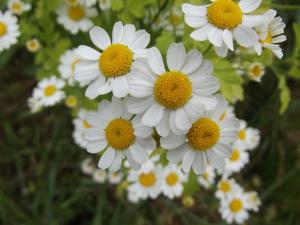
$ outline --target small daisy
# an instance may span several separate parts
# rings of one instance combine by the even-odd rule
[[[142,165],[141,169],[137,171],[131,170],[129,171],[128,180],[130,184],[128,188],[129,192],[133,192],[141,199],[151,198],[154,199],[161,193],[162,177],[162,166],[160,165],[154,165],[152,161],[147,161],[146,163]]]
[[[176,165],[173,164],[173,165],[170,164],[164,168],[163,173],[162,192],[162,193],[170,199],[181,196],[184,188],[182,183],[187,181],[187,177],[186,175],[182,173],[181,168]]]
[[[93,26],[93,22],[90,18],[98,15],[96,8],[87,7],[86,5],[79,3],[75,5],[63,4],[57,11],[57,22],[60,24],[67,30],[72,34],[76,34],[80,31],[86,32],[87,31]]]
[[[111,0],[98,0],[98,4],[100,9],[104,11],[105,11],[111,8]]]
[[[38,39],[34,38],[32,39],[27,41],[26,43],[26,47],[28,51],[32,53],[36,53],[40,49],[41,45]]]
[[[247,125],[246,121],[242,120],[240,120],[240,124],[238,134],[238,142],[244,144],[247,150],[252,150],[256,148],[259,144],[260,140],[260,134],[259,130],[253,128],[247,127]]]
[[[255,211],[256,213],[259,209],[260,204],[261,206],[261,201],[257,193],[258,192],[253,191],[251,192],[246,192],[245,195],[246,193],[246,198],[248,202],[249,208],[249,209]]]
[[[73,134],[73,138],[76,144],[83,148],[85,148],[87,144],[87,141],[83,138],[84,132],[84,130],[93,127],[88,123],[87,118],[87,114],[90,113],[86,110],[82,109],[78,112],[77,119],[76,117],[73,121],[74,129]]]
[[[24,12],[29,11],[31,9],[31,5],[29,4],[24,3],[23,1],[17,0],[8,0],[7,6],[8,8],[13,14],[20,15]]]
[[[245,145],[244,145],[237,141],[237,142],[234,143],[233,148],[232,154],[230,158],[225,160],[227,161],[226,162],[225,167],[223,172],[229,175],[230,174],[234,172],[239,172],[249,161],[249,154],[246,150],[246,149]]]
[[[195,202],[194,198],[190,196],[187,196],[183,197],[182,201],[182,205],[186,208],[190,208],[194,206]]]
[[[78,105],[78,101],[76,97],[72,95],[68,96],[67,96],[65,100],[65,105],[70,108],[74,108]]]
[[[167,62],[169,70],[166,71],[161,54],[157,48],[148,49],[147,60],[141,59],[134,64],[129,82],[129,92],[133,97],[128,100],[128,107],[130,112],[143,115],[142,120],[144,124],[151,127],[155,127],[159,135],[165,137],[171,132],[179,135],[184,133],[190,128],[195,117],[205,110],[214,110],[217,102],[213,95],[219,88],[218,80],[212,75],[213,67],[209,61],[203,60],[200,52],[194,49],[186,53],[184,44],[172,43],[167,52]]]
[[[216,175],[215,170],[212,166],[208,165],[207,164],[206,171],[198,177],[198,181],[200,185],[202,185],[205,189],[209,189],[215,182],[215,177]]]
[[[42,109],[42,105],[39,99],[38,99],[34,97],[29,97],[27,101],[29,109],[30,109],[31,113],[35,113],[40,111]]]
[[[129,75],[131,72],[132,66],[135,59],[145,55],[145,49],[148,45],[150,41],[150,35],[144,30],[137,30],[136,32],[134,25],[130,24],[124,25],[120,22],[116,22],[113,28],[112,35],[112,42],[107,32],[103,29],[99,27],[95,27],[90,30],[90,37],[95,46],[102,50],[102,53],[99,52],[87,46],[79,46],[77,53],[84,59],[75,67],[75,79],[80,82],[88,83],[89,85],[85,94],[88,98],[93,99],[100,95],[106,94],[112,91],[115,97],[123,97],[127,96],[129,90],[128,83]]]
[[[161,146],[167,150],[168,150],[167,157],[171,163],[177,163],[182,161],[182,167],[184,172],[189,172],[192,166],[194,172],[197,174],[203,174],[206,170],[207,164],[209,164],[217,170],[222,170],[225,165],[225,158],[230,158],[232,151],[232,144],[236,139],[239,122],[236,118],[226,118],[222,121],[218,121],[223,112],[221,105],[224,105],[225,99],[221,95],[217,95],[218,102],[216,110],[202,113],[198,117],[192,124],[192,126],[185,135],[180,135],[170,134],[169,136],[161,138]]]
[[[247,198],[247,196],[242,192],[238,191],[236,192],[231,194],[226,198],[221,201],[221,205],[219,209],[223,219],[228,223],[231,223],[235,222],[239,224],[243,223],[247,218],[248,220],[249,215],[247,210],[249,209]]]
[[[227,54],[229,48],[232,52],[234,49],[233,39],[240,45],[245,48],[254,47],[258,42],[258,36],[253,27],[257,26],[266,21],[263,15],[249,15],[260,6],[262,0],[242,0],[238,3],[232,0],[217,0],[210,4],[202,6],[198,6],[190,4],[183,4],[182,9],[185,15],[185,22],[191,27],[196,28],[196,30],[190,34],[192,39],[199,41],[203,41],[207,40],[214,45],[216,54],[224,58]]]
[[[92,175],[94,181],[98,183],[104,183],[106,181],[107,177],[107,172],[105,170],[99,169],[98,168],[94,170],[93,175],[93,177]]]
[[[0,52],[2,52],[4,50],[8,49],[13,45],[17,43],[17,39],[20,35],[19,26],[17,23],[17,18],[14,16],[8,11],[4,13],[3,14],[0,10]]]
[[[237,191],[242,191],[241,187],[238,185],[234,179],[229,179],[225,177],[224,177],[218,182],[217,186],[217,190],[215,194],[216,197],[222,200],[224,200],[224,198],[226,198],[230,195],[236,192]]]
[[[58,68],[59,71],[62,78],[67,81],[68,85],[69,85],[73,86],[75,83],[74,74],[75,70],[75,66],[81,61],[81,57],[76,53],[75,49],[70,49],[72,50],[67,50],[60,58],[60,64]],[[80,86],[82,86],[86,85],[86,83],[80,83]]]
[[[95,113],[89,113],[87,119],[88,123],[93,127],[84,131],[84,137],[88,142],[86,147],[88,152],[93,153],[97,153],[104,152],[99,160],[98,167],[102,169],[106,169],[109,168],[113,173],[120,169],[124,157],[126,156],[130,166],[136,170],[140,168],[142,163],[146,162],[149,154],[148,151],[153,151],[156,147],[155,141],[152,137],[152,128],[147,127],[142,124],[140,115],[133,118],[133,115],[129,113],[126,106],[126,102],[113,97],[111,102],[106,100],[102,100],[98,107],[98,111]]]
[[[109,172],[108,175],[108,180],[110,184],[119,184],[121,181],[123,177],[123,174],[120,172]]]
[[[256,62],[254,63],[253,63],[249,65],[247,73],[249,78],[254,81],[259,82],[261,82],[262,77],[265,75],[265,68],[262,63]]]
[[[81,162],[81,169],[82,173],[88,175],[92,175],[95,170],[95,166],[93,161],[90,157],[88,158],[87,158]]]
[[[286,27],[285,23],[282,22],[282,18],[280,17],[276,17],[277,12],[275,10],[271,9],[265,13],[266,23],[266,25],[261,25],[256,27],[256,30],[258,33],[260,40],[255,46],[255,49],[258,55],[261,55],[263,47],[271,50],[276,57],[280,59],[283,57],[283,53],[281,48],[279,44],[287,40],[286,36],[284,34],[284,28]]]
[[[62,90],[65,85],[65,83],[63,80],[59,79],[55,76],[51,76],[50,78],[46,78],[42,80],[38,83],[36,88],[33,91],[33,97],[39,99],[39,100],[43,106],[52,106],[59,102],[63,99],[65,98],[65,94],[63,90]]]

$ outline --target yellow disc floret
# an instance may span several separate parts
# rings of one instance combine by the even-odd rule
[[[209,149],[215,145],[218,141],[220,136],[220,128],[218,124],[209,118],[201,118],[193,124],[189,131],[187,135],[187,138],[189,143],[195,150],[204,151]]]
[[[231,201],[229,206],[232,212],[236,213],[242,210],[243,206],[243,202],[239,199],[235,198],[237,199],[234,199]]]
[[[141,184],[145,187],[150,187],[154,185],[156,181],[156,175],[152,172],[148,172],[150,173],[141,173],[139,176],[139,180],[140,184]]]
[[[44,90],[44,95],[48,97],[52,96],[53,95],[54,95],[57,90],[56,86],[54,85],[51,85],[47,86]]]
[[[246,132],[243,128],[243,130],[240,130],[238,135],[239,137],[239,139],[244,140],[246,139]]]
[[[92,127],[88,122],[87,120],[83,120],[83,126],[86,130],[87,129]]]
[[[130,145],[134,143],[135,140],[134,129],[131,122],[127,120],[123,119],[116,119],[111,121],[108,125],[105,130],[105,133],[108,144],[114,148],[114,149],[122,151],[122,150],[126,150]]]
[[[7,32],[7,28],[6,24],[5,24],[1,22],[0,23],[0,37],[4,36]]]
[[[239,160],[240,156],[240,152],[236,149],[234,149],[231,156],[230,160],[232,161],[236,161]]]
[[[238,4],[235,2],[231,0],[217,0],[210,5],[207,10],[207,18],[209,23],[220,29],[227,29],[231,30],[237,27],[238,25],[242,23],[242,12]]]
[[[101,55],[99,61],[99,67],[104,76],[108,78],[112,77],[121,76],[127,74],[130,70],[133,60],[133,53],[126,45],[120,44],[113,44],[111,45],[105,49]]]
[[[225,181],[221,181],[219,185],[219,190],[225,193],[227,193],[231,190],[231,186],[229,182]]]
[[[78,21],[82,19],[85,15],[85,11],[83,7],[79,5],[75,5],[77,6],[70,6],[68,10],[68,14],[69,18],[75,21]]]
[[[157,102],[169,109],[176,109],[183,106],[184,105],[188,102],[192,95],[192,84],[188,77],[184,74],[178,71],[169,71],[159,76],[156,81],[154,87],[154,96]]]
[[[273,38],[271,33],[270,30],[267,34],[267,35],[266,39],[261,41],[261,43],[268,44],[272,44],[273,40]]]
[[[166,182],[169,186],[173,186],[178,183],[179,177],[177,174],[178,173],[172,172],[166,177]]]

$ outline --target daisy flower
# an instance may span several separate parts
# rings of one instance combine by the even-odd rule
[[[225,100],[221,95],[217,95],[218,103],[214,111],[209,111],[199,114],[198,118],[192,122],[192,127],[183,135],[179,135],[171,134],[166,137],[161,137],[161,145],[164,149],[168,150],[167,155],[168,160],[172,163],[177,163],[182,161],[182,167],[184,172],[188,173],[192,167],[195,174],[203,174],[206,170],[207,164],[209,164],[216,169],[219,170],[223,169],[225,165],[225,158],[230,158],[232,151],[232,147],[231,145],[236,139],[239,122],[236,118],[226,118],[222,121],[218,120],[223,112],[223,107]]]
[[[108,175],[108,180],[110,184],[119,184],[121,181],[123,177],[123,174],[120,172],[109,172]]]
[[[249,154],[246,150],[245,145],[244,145],[239,142],[235,142],[233,146],[233,150],[230,158],[225,160],[227,161],[226,162],[225,167],[223,172],[227,174],[230,174],[234,172],[239,172],[249,161]]]
[[[75,5],[63,4],[58,9],[56,13],[57,13],[57,22],[60,24],[67,30],[72,34],[76,34],[80,31],[86,32],[87,31],[93,26],[93,23],[90,18],[98,15],[96,8],[92,8],[80,3],[79,3]]]
[[[70,49],[72,50],[67,50],[60,58],[60,63],[58,67],[58,69],[62,78],[67,81],[68,84],[72,86],[75,85],[75,81],[74,77],[75,67],[81,60],[81,57],[77,54],[75,49]],[[86,85],[86,83],[80,83],[80,86],[82,86]]]
[[[65,101],[65,105],[70,108],[74,108],[78,105],[78,101],[76,97],[72,95],[70,95],[66,97]]]
[[[281,48],[279,44],[287,40],[286,36],[282,34],[284,34],[284,28],[286,27],[285,23],[282,22],[282,18],[280,17],[276,17],[277,12],[275,10],[271,9],[265,13],[266,23],[266,25],[261,25],[256,27],[256,30],[259,36],[260,40],[255,46],[255,49],[258,55],[261,55],[263,47],[271,50],[276,57],[280,59],[283,57],[283,53]]]
[[[29,4],[24,3],[23,1],[17,0],[8,0],[7,6],[8,8],[13,14],[20,15],[24,12],[29,11],[31,9],[31,5]]]
[[[17,23],[17,18],[14,16],[8,11],[3,13],[0,10],[0,52],[4,51],[2,50],[8,49],[13,45],[17,43],[17,39],[20,35],[19,26]]]
[[[32,53],[36,53],[41,47],[41,45],[38,39],[34,38],[32,39],[27,41],[26,43],[26,47],[28,51]]]
[[[85,148],[87,143],[87,141],[83,139],[84,131],[84,130],[93,127],[88,123],[87,118],[87,114],[90,112],[84,109],[82,109],[78,112],[77,119],[76,117],[73,121],[74,129],[73,134],[73,138],[76,144],[83,148]]]
[[[242,191],[241,187],[238,185],[234,179],[229,179],[225,177],[224,177],[218,182],[217,187],[217,192],[216,190],[215,196],[219,199],[224,200],[224,198],[226,198],[230,195],[236,192],[237,191]]]
[[[253,191],[251,192],[246,192],[246,198],[248,202],[249,208],[249,209],[255,211],[256,213],[259,209],[260,204],[261,206],[261,201],[257,193],[258,192]]]
[[[223,57],[227,55],[229,48],[232,52],[234,49],[233,39],[240,45],[245,48],[254,47],[258,42],[258,36],[253,27],[257,26],[266,21],[263,15],[249,15],[260,6],[262,0],[242,0],[238,3],[232,0],[218,0],[203,6],[198,6],[190,4],[182,4],[182,10],[185,15],[185,22],[191,27],[196,28],[196,30],[191,33],[191,38],[198,41],[203,41],[207,40],[214,45],[215,51],[218,56]]]
[[[208,165],[207,164],[206,171],[198,177],[198,181],[200,185],[201,185],[206,189],[210,188],[214,183],[215,181],[215,177],[216,175],[215,170],[212,166]]]
[[[221,205],[219,209],[223,219],[228,223],[231,223],[235,222],[239,224],[243,223],[249,216],[248,211],[249,207],[248,204],[247,197],[244,192],[238,191],[236,192],[231,194],[226,198],[221,201]]]
[[[63,80],[59,79],[55,76],[51,76],[50,78],[46,78],[40,81],[37,85],[37,86],[33,91],[33,97],[39,99],[40,103],[44,106],[52,106],[59,102],[63,99],[65,98],[65,94],[63,90],[62,90],[65,85],[65,83]]]
[[[111,0],[98,0],[98,4],[100,9],[104,11],[105,11],[111,8]]]
[[[241,142],[239,143],[244,144],[247,150],[252,150],[256,148],[259,144],[260,140],[260,134],[259,130],[253,128],[247,127],[247,125],[246,121],[242,120],[240,120],[240,124],[238,134],[238,142]]]
[[[137,171],[131,170],[129,172],[128,178],[127,178],[130,184],[128,188],[129,192],[133,192],[134,193],[141,199],[145,199],[149,198],[154,199],[161,193],[162,175],[162,166],[158,164],[159,165],[154,165],[152,161],[147,161],[146,163],[142,165],[141,169]]]
[[[170,199],[181,196],[184,188],[183,187],[183,182],[186,182],[187,180],[187,176],[184,174],[182,172],[179,166],[173,164],[173,165],[170,164],[164,168],[163,173],[163,180],[161,190],[162,188],[162,193]]]
[[[153,151],[156,147],[155,141],[152,137],[152,128],[147,127],[142,124],[140,115],[133,118],[133,115],[128,112],[125,101],[113,97],[111,102],[106,100],[102,100],[98,107],[98,111],[94,113],[89,113],[87,119],[88,123],[93,127],[84,130],[84,138],[88,142],[86,147],[88,152],[93,153],[97,153],[104,152],[99,160],[98,167],[102,169],[106,169],[109,168],[113,173],[120,169],[124,156],[126,156],[130,166],[136,170],[140,168],[142,163],[146,162],[148,158],[148,151]]]
[[[213,67],[209,61],[203,60],[200,52],[194,49],[186,53],[185,48],[182,44],[172,43],[167,52],[167,61],[168,69],[166,71],[161,54],[157,48],[148,49],[147,60],[143,59],[137,60],[133,67],[129,81],[129,92],[132,97],[128,101],[128,108],[131,113],[142,114],[142,118],[143,124],[151,127],[155,127],[159,135],[166,137],[171,131],[179,135],[184,133],[190,128],[194,118],[205,110],[214,110],[217,102],[213,95],[219,88],[218,80],[212,75]]]
[[[81,162],[81,169],[82,173],[88,175],[92,175],[95,170],[95,166],[93,161],[90,157],[88,158],[87,158]]]
[[[106,181],[107,177],[107,172],[104,170],[98,168],[96,169],[95,169],[92,176],[94,181],[98,183],[104,183]]]
[[[107,33],[103,28],[95,27],[90,30],[90,37],[95,46],[96,46],[103,51],[101,53],[87,46],[79,46],[77,53],[84,59],[75,67],[75,79],[81,83],[82,82],[89,84],[85,94],[88,98],[93,99],[100,95],[106,94],[112,91],[115,97],[125,97],[128,93],[128,81],[134,60],[144,55],[145,53],[145,49],[148,45],[150,41],[150,35],[144,30],[137,30],[136,32],[134,25],[130,24],[124,25],[120,22],[116,22],[113,28],[112,41]]]
[[[249,65],[247,73],[249,78],[254,81],[259,82],[261,82],[262,77],[265,75],[265,68],[263,64],[258,62],[254,62],[256,63],[253,63]]]

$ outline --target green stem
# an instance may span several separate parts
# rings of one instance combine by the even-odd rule
[[[212,46],[211,42],[209,45],[209,47],[208,45],[206,49],[203,53],[203,57],[204,56],[211,50]]]
[[[270,6],[272,8],[283,10],[300,10],[300,5],[284,5],[273,3],[271,3]]]
[[[154,23],[155,23],[155,22],[158,18],[161,13],[165,8],[168,4],[168,0],[165,0],[165,1],[161,6],[159,9],[159,10],[155,16],[154,16],[152,21],[151,24]]]

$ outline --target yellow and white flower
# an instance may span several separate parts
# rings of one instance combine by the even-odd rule
[[[259,82],[261,82],[262,77],[265,75],[265,68],[263,64],[258,62],[254,62],[256,63],[253,63],[249,65],[247,73],[249,78],[254,81]]]
[[[77,99],[74,95],[70,95],[66,97],[65,101],[65,105],[70,108],[74,108],[77,107],[78,103],[78,100]]]
[[[208,165],[207,164],[206,171],[198,177],[198,181],[200,185],[202,185],[205,189],[209,189],[215,182],[216,173],[214,168],[212,166]]]
[[[81,57],[77,54],[75,49],[70,49],[72,50],[67,50],[60,58],[60,64],[58,68],[59,71],[62,78],[67,81],[68,85],[72,85],[71,86],[75,85],[75,81],[74,77],[75,69],[76,65],[81,61]],[[82,86],[86,85],[86,83],[80,83],[80,86]]]
[[[186,175],[182,173],[181,169],[179,166],[172,164],[170,164],[164,168],[162,174],[163,172],[163,180],[161,190],[162,188],[162,193],[170,199],[173,199],[182,195],[184,189],[183,187],[183,183],[187,181],[187,177]]]
[[[59,102],[63,99],[65,98],[65,94],[63,90],[62,90],[65,85],[65,83],[63,80],[59,79],[55,76],[51,76],[50,78],[46,78],[40,81],[37,86],[33,91],[33,97],[39,100],[42,105],[45,106],[52,106]]]
[[[166,137],[171,131],[176,134],[181,135],[191,128],[192,123],[197,116],[205,110],[214,110],[217,102],[213,95],[219,88],[218,80],[212,75],[213,67],[211,63],[207,60],[203,60],[201,53],[195,49],[186,53],[184,44],[172,43],[167,52],[167,62],[169,70],[166,70],[161,54],[157,48],[152,48],[148,50],[147,59],[143,59],[137,60],[133,67],[129,81],[129,92],[132,97],[128,101],[128,108],[131,113],[142,114],[142,120],[144,124],[151,127],[155,127],[159,135]]]
[[[104,11],[105,11],[111,8],[111,0],[98,0],[98,4],[100,9]]]
[[[141,169],[137,171],[131,170],[129,172],[128,178],[127,178],[130,184],[128,188],[128,191],[134,195],[139,199],[145,199],[149,198],[154,199],[161,193],[161,187],[163,178],[162,175],[162,166],[160,165],[154,165],[152,161],[148,161],[142,165]]]
[[[58,9],[56,13],[57,13],[57,22],[60,24],[67,30],[72,34],[76,34],[80,31],[86,32],[87,31],[93,26],[93,21],[89,18],[96,16],[97,16],[98,12],[97,12],[96,8],[87,7],[86,5],[79,3],[75,5],[66,4],[62,4]]]
[[[237,191],[227,196],[229,197],[225,198],[221,201],[221,205],[219,209],[219,211],[221,214],[223,219],[228,223],[232,223],[237,222],[235,223],[240,224],[244,222],[249,216],[248,212],[249,206],[247,199],[247,196],[241,191]]]
[[[103,169],[96,168],[94,171],[92,176],[94,181],[98,183],[103,183],[107,180],[108,174],[107,176],[107,171],[105,170],[101,170]]]
[[[31,9],[31,5],[29,4],[27,4],[20,0],[8,0],[7,6],[8,8],[13,14],[20,15],[24,12],[29,11]]]
[[[32,39],[27,41],[26,43],[26,47],[28,51],[32,53],[36,53],[41,47],[41,45],[38,39],[34,38]]]
[[[257,44],[259,39],[257,34],[254,29],[254,27],[265,22],[265,19],[263,15],[249,15],[260,6],[262,0],[242,0],[238,3],[232,0],[217,0],[207,5],[199,6],[188,4],[183,4],[182,9],[185,15],[185,22],[191,27],[196,28],[196,30],[191,33],[191,37],[195,40],[200,41],[208,40],[214,46],[216,54],[222,57],[226,57],[229,48],[232,52],[234,49],[234,45],[233,40],[243,47],[248,48],[253,47]]]
[[[170,162],[175,163],[182,161],[182,167],[184,172],[188,173],[192,167],[195,174],[203,174],[206,170],[207,164],[209,164],[217,170],[222,170],[225,165],[225,158],[230,158],[232,151],[232,143],[236,140],[239,121],[234,118],[226,118],[222,121],[218,120],[224,111],[219,109],[224,109],[219,105],[224,105],[225,98],[219,95],[217,97],[218,103],[215,111],[208,111],[198,115],[197,119],[193,121],[192,126],[187,132],[186,134],[180,135],[171,134],[166,137],[161,137],[161,145],[164,149],[168,150],[167,157]]]
[[[241,192],[242,190],[242,188],[238,185],[234,179],[229,179],[225,177],[224,177],[218,182],[217,186],[217,190],[215,194],[215,195],[218,199],[223,200],[234,193],[238,191]]]
[[[246,192],[245,195],[246,193],[246,198],[248,202],[249,208],[249,209],[255,211],[256,213],[259,209],[260,204],[261,206],[261,201],[257,193],[258,192],[252,191],[250,192]]]
[[[124,157],[126,157],[131,167],[136,170],[140,168],[142,163],[146,162],[148,159],[148,151],[152,151],[156,148],[156,144],[152,136],[152,129],[143,125],[141,121],[141,117],[137,115],[132,119],[133,115],[128,112],[125,101],[113,97],[111,102],[106,100],[102,100],[98,107],[98,111],[94,113],[89,113],[87,119],[88,123],[93,127],[84,130],[84,138],[88,142],[86,147],[88,152],[93,153],[97,153],[104,152],[99,160],[98,167],[102,169],[106,169],[109,168],[113,173],[120,169]]]
[[[106,94],[112,91],[115,97],[123,97],[127,96],[129,89],[128,81],[134,60],[144,55],[145,53],[145,49],[148,45],[150,41],[150,35],[144,30],[136,30],[133,24],[124,25],[120,22],[116,22],[113,28],[112,42],[108,34],[103,28],[95,27],[90,30],[90,37],[95,46],[102,50],[102,53],[99,52],[87,46],[80,45],[76,52],[84,59],[75,67],[75,78],[77,81],[89,84],[85,94],[88,98],[93,99],[100,95]]]
[[[240,124],[238,134],[238,142],[244,145],[246,145],[245,146],[247,150],[252,150],[256,148],[259,144],[260,140],[260,134],[259,130],[249,127],[247,127],[247,125],[246,121],[242,120],[240,120]]]
[[[81,162],[81,169],[82,173],[88,175],[92,175],[94,173],[95,169],[96,169],[93,161],[92,158],[88,157],[90,158],[87,158]]]
[[[121,181],[124,175],[120,172],[111,172],[111,170],[108,174],[108,180],[110,184],[119,184]]]
[[[276,17],[277,12],[275,10],[271,9],[265,13],[266,21],[266,25],[262,25],[258,26],[255,28],[258,33],[260,40],[255,46],[255,49],[258,55],[261,55],[263,47],[271,50],[276,57],[280,59],[283,57],[283,53],[281,48],[280,47],[280,43],[281,43],[287,40],[286,36],[284,34],[284,28],[286,27],[285,23],[282,22],[282,18],[280,17]]]
[[[84,133],[84,130],[93,127],[88,123],[87,118],[87,116],[89,112],[89,111],[82,109],[78,112],[77,119],[76,117],[73,121],[74,129],[73,134],[73,138],[76,144],[85,149],[87,142],[83,137]]]
[[[13,45],[17,43],[17,39],[20,35],[19,26],[17,22],[17,18],[14,16],[8,11],[7,11],[3,13],[0,10],[0,52],[4,51],[4,50],[8,49]]]

